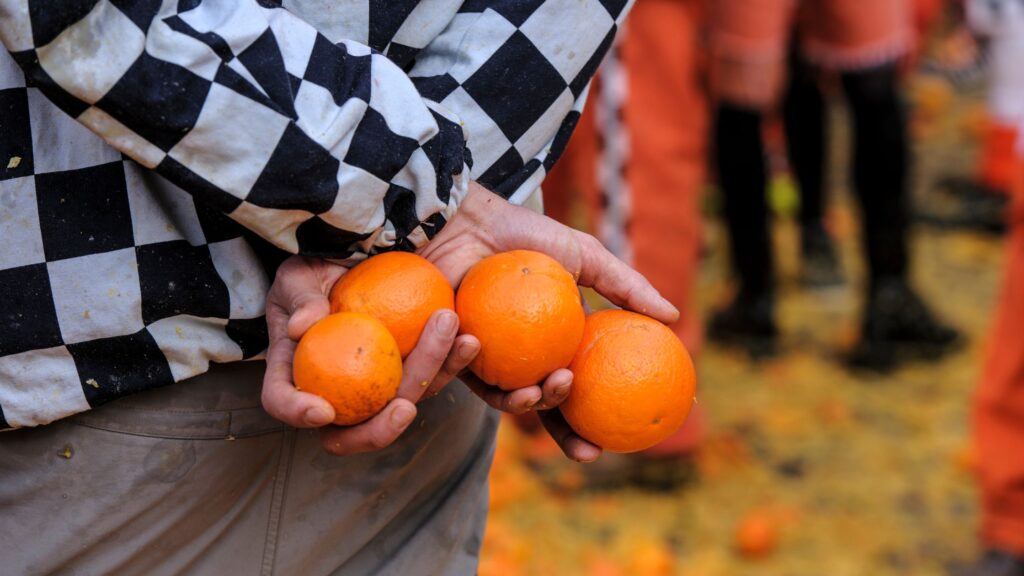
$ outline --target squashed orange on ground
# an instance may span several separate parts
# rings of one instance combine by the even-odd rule
[[[778,532],[777,519],[770,514],[760,511],[753,511],[744,516],[737,525],[735,537],[735,544],[737,552],[746,559],[756,559],[768,556],[775,550],[778,540]]]

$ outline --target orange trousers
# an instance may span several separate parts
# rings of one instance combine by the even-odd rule
[[[623,37],[604,64],[568,150],[544,183],[546,211],[551,217],[574,224],[570,209],[574,204],[584,206],[583,214],[588,226],[613,251],[649,279],[658,290],[681,311],[681,320],[672,327],[693,355],[701,348],[701,321],[694,302],[700,247],[700,196],[705,177],[707,126],[706,91],[702,83],[699,35],[703,11],[699,0],[638,0],[627,22]],[[700,411],[695,411],[679,434],[650,452],[667,454],[685,451],[695,444],[704,423]]]
[[[982,377],[974,398],[973,415],[974,434],[982,499],[982,540],[989,547],[1024,554],[1024,160],[1018,163],[1013,196],[1012,219],[1008,241],[1002,292]]]
[[[985,131],[979,156],[977,161],[976,174],[978,181],[996,192],[1009,193],[1013,185],[1018,162],[1016,152],[1017,132],[1017,126],[1000,123],[994,117]]]

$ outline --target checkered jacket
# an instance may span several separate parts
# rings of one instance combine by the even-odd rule
[[[273,263],[289,253],[345,259],[389,249],[413,250],[427,243],[456,211],[472,177],[515,202],[530,196],[560,154],[578,118],[590,79],[632,2],[617,0],[0,0],[0,72],[0,395],[0,428],[44,424],[130,393],[179,381],[207,371],[210,362],[232,362],[259,355],[266,347],[265,296]]]

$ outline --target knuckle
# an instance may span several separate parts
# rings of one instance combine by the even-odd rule
[[[425,391],[424,396],[429,397],[437,393],[441,389],[445,387],[454,377],[454,374],[443,370],[435,376],[435,377]]]
[[[520,414],[526,411],[521,403],[516,403],[511,395],[506,395],[501,402],[502,410],[509,412],[513,414]]]
[[[286,279],[296,265],[295,257],[290,257],[280,264],[275,273],[274,283],[277,284]]]
[[[424,364],[428,364],[435,372],[443,365],[448,357],[448,350],[439,342],[428,342],[422,351],[422,357]]]
[[[261,394],[261,402],[262,406],[267,413],[274,418],[280,420],[282,415],[279,407],[277,404],[275,396],[265,388]]]
[[[393,439],[389,433],[383,432],[371,434],[368,440],[368,446],[369,450],[380,450],[386,448],[391,445]]]
[[[605,250],[603,243],[598,238],[593,235],[588,233],[583,233],[580,239],[580,242],[583,248],[589,251],[602,252]]]

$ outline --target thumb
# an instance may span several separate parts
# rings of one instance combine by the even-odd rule
[[[307,330],[320,320],[330,314],[330,303],[326,296],[318,292],[308,292],[296,296],[292,315],[288,321],[288,337],[297,342]]]

